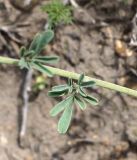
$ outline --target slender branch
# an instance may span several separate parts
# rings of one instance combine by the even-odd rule
[[[119,85],[118,85],[105,81],[94,78],[92,78],[87,76],[86,75],[84,80],[86,81],[91,80],[92,80],[96,82],[96,85],[101,87],[109,89],[123,93],[128,94],[126,95],[130,95],[132,96],[137,97],[137,91],[132,89],[126,88],[128,87],[123,87]],[[71,72],[60,69],[48,66],[45,66],[55,75],[56,75],[68,78],[75,79],[77,80],[79,77],[81,75],[73,72]],[[0,55],[0,63],[11,64],[18,65],[19,60],[18,59],[14,59],[5,57],[1,57]]]
[[[90,78],[92,77],[85,76],[84,81],[92,80],[96,82],[96,85],[101,87],[109,89],[123,93],[136,97],[137,97],[137,91],[132,89],[130,89],[126,87],[121,87],[123,86],[118,85],[105,81],[94,78]],[[72,79],[76,79],[76,81],[79,77],[81,75],[73,72],[71,72],[60,69],[52,67],[46,66],[53,74],[58,75],[64,77],[70,78]]]

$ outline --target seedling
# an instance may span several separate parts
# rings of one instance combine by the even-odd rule
[[[74,104],[78,106],[81,110],[85,110],[86,108],[86,104],[89,103],[93,106],[98,104],[98,100],[86,92],[86,88],[92,87],[96,85],[102,87],[130,95],[136,97],[137,97],[137,91],[111,83],[94,78],[88,77],[83,74],[80,75],[76,73],[49,66],[46,64],[51,64],[57,62],[60,58],[56,56],[41,56],[40,54],[47,44],[52,41],[53,37],[54,37],[54,33],[55,32],[50,29],[52,28],[59,23],[68,23],[72,22],[71,11],[71,7],[67,6],[64,6],[64,5],[61,1],[57,0],[53,0],[50,4],[42,7],[42,9],[48,13],[49,21],[50,25],[48,29],[47,30],[36,35],[28,48],[24,47],[21,48],[20,53],[20,59],[15,59],[11,58],[3,57],[0,56],[0,63],[10,64],[19,66],[22,70],[23,68],[30,69],[32,68],[46,74],[50,77],[56,75],[68,78],[68,83],[52,87],[51,91],[48,92],[48,95],[52,97],[59,97],[63,95],[64,99],[53,107],[50,112],[51,116],[55,116],[63,112],[59,120],[58,125],[58,129],[59,133],[66,133],[70,125],[71,120],[73,114]]]
[[[95,81],[88,81],[84,82],[84,74],[81,74],[79,78],[77,83],[73,82],[72,78],[68,80],[68,84],[64,85],[54,86],[51,91],[49,91],[48,95],[52,97],[57,97],[65,95],[67,96],[66,99],[61,102],[54,107],[50,112],[51,116],[55,116],[59,113],[64,110],[64,111],[59,121],[58,125],[58,129],[59,133],[66,133],[71,121],[73,110],[73,104],[76,103],[83,111],[86,107],[86,103],[84,102],[88,102],[93,105],[97,105],[98,104],[98,100],[97,99],[93,97],[88,95],[84,90],[86,88],[92,87],[95,85]],[[21,57],[18,64],[22,70],[22,68],[24,68],[28,69],[33,68],[38,70],[43,73],[47,74],[49,77],[53,76],[52,72],[45,66],[43,66],[43,64],[52,63],[57,61],[59,57],[55,56],[41,56],[39,55],[42,50],[43,50],[44,46],[52,40],[54,34],[51,30],[47,30],[47,31],[41,33],[35,36],[29,48],[22,47],[20,51],[20,57]]]
[[[53,109],[51,109],[50,113],[53,117],[57,115],[58,114],[63,111],[63,112],[58,123],[58,129],[59,133],[66,133],[67,130],[70,124],[70,122],[72,118],[74,103],[79,106],[80,109],[82,110],[86,109],[86,102],[90,103],[92,105],[96,105],[98,104],[98,100],[92,96],[88,95],[84,90],[86,88],[92,87],[96,84],[95,83],[94,81],[89,81],[83,82],[84,76],[84,74],[81,74],[79,78],[77,83],[73,82],[72,79],[68,79],[68,84],[63,85],[53,86],[51,91],[49,91],[48,95],[52,97],[57,97],[64,96],[65,94],[66,98],[65,99],[56,105],[55,105]]]
[[[51,3],[50,3],[46,5],[42,6],[42,10],[48,14],[49,24],[49,28],[53,28],[55,26],[59,24],[67,24],[72,23],[72,18],[73,20],[72,16],[71,11],[72,13],[72,7],[67,5],[65,5],[60,1],[62,0],[52,0]]]
[[[84,74],[79,75],[79,74],[63,70],[46,65],[55,62],[57,62],[59,58],[56,56],[41,56],[40,53],[47,44],[53,39],[54,33],[52,30],[48,30],[43,32],[36,35],[33,40],[29,48],[22,47],[20,51],[20,59],[15,59],[11,58],[3,57],[0,56],[0,63],[11,64],[19,66],[21,69],[24,68],[28,69],[33,68],[41,72],[46,74],[50,77],[54,75],[56,75],[68,78],[68,83],[66,84],[61,85],[52,87],[51,91],[48,92],[48,95],[52,97],[65,96],[65,99],[56,105],[55,106],[50,112],[51,116],[55,116],[61,112],[63,112],[59,120],[58,125],[58,129],[59,133],[66,133],[69,127],[72,117],[74,104],[76,104],[82,110],[86,109],[86,104],[87,102],[91,104],[92,105],[96,105],[98,104],[98,100],[84,91],[86,88],[93,87],[94,85],[106,88],[137,97],[137,91],[111,83],[97,79],[85,76],[84,75]],[[78,80],[75,83],[74,80]]]

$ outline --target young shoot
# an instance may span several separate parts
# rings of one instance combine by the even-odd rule
[[[81,110],[85,110],[86,108],[87,103],[89,103],[92,105],[96,105],[98,104],[98,100],[94,97],[85,92],[87,88],[95,86],[95,85],[98,86],[116,91],[127,94],[132,96],[137,97],[137,91],[124,87],[105,81],[94,78],[88,77],[83,74],[80,75],[76,73],[49,66],[46,64],[50,64],[58,61],[59,58],[56,56],[41,56],[40,54],[47,44],[52,41],[52,40],[54,36],[54,32],[53,31],[49,29],[45,31],[36,35],[28,48],[24,47],[21,48],[20,53],[20,59],[16,59],[5,57],[1,57],[0,55],[0,63],[10,64],[19,66],[21,69],[24,68],[29,69],[33,68],[41,72],[46,74],[51,77],[51,76],[56,75],[68,78],[68,83],[66,84],[56,86],[52,87],[51,91],[48,92],[48,95],[52,97],[57,97],[64,96],[64,99],[53,107],[50,112],[51,116],[55,116],[59,114],[61,114],[58,124],[58,129],[59,133],[66,133],[70,125],[71,120],[73,115],[74,104],[76,104]],[[73,81],[77,79],[77,83]]]
[[[72,118],[73,112],[73,110],[74,104],[78,105],[81,110],[85,110],[86,108],[86,102],[91,104],[92,105],[96,105],[98,104],[98,100],[92,96],[88,95],[85,91],[84,89],[87,88],[95,86],[95,81],[88,81],[84,82],[84,74],[81,74],[79,78],[77,83],[73,82],[72,79],[69,79],[67,84],[62,85],[54,86],[51,91],[49,91],[48,95],[52,97],[56,97],[65,96],[65,99],[54,106],[55,107],[51,109],[50,114],[50,115],[54,117],[55,116],[61,112],[63,112],[59,120],[58,125],[58,129],[59,133],[66,133],[68,129]]]
[[[53,75],[50,70],[47,69],[45,65],[44,67],[43,64],[48,64],[52,63],[57,62],[59,58],[56,56],[41,56],[40,54],[41,52],[49,42],[53,39],[54,35],[54,32],[50,30],[46,30],[48,31],[45,31],[36,35],[33,40],[28,49],[27,49],[24,47],[21,48],[20,53],[20,58],[21,56],[19,63],[20,69],[25,68],[30,69],[28,68],[33,68],[43,73],[45,73],[50,77],[54,76]]]

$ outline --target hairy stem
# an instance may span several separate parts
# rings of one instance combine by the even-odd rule
[[[105,81],[94,78],[92,78],[87,76],[86,75],[84,80],[86,81],[91,80],[92,80],[96,82],[96,85],[101,87],[109,89],[123,93],[128,94],[126,95],[130,95],[132,96],[137,97],[137,91],[135,90],[120,86],[121,85],[118,85]],[[81,75],[73,72],[71,72],[60,69],[48,66],[45,66],[55,75],[56,75],[68,78],[75,79],[77,80],[79,77]],[[18,59],[14,59],[5,57],[1,57],[0,55],[0,63],[11,64],[18,65],[19,60]]]

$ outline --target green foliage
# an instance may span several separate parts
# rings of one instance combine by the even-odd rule
[[[98,100],[92,96],[90,96],[86,93],[84,89],[87,88],[95,86],[95,82],[93,81],[84,81],[84,74],[83,74],[79,77],[78,82],[78,83],[73,82],[71,79],[69,79],[67,84],[61,85],[56,86],[52,87],[52,90],[48,92],[48,95],[52,97],[58,97],[63,96],[65,95],[66,97],[67,98],[60,102],[51,109],[50,114],[51,116],[55,116],[59,114],[61,112],[63,112],[59,120],[58,125],[58,129],[59,133],[66,133],[67,129],[68,130],[72,117],[73,112],[73,108],[74,104],[78,105],[81,110],[87,109],[86,108],[86,102],[90,103],[92,105],[96,105],[98,104]]]
[[[50,112],[50,115],[54,117],[55,116],[59,113],[64,110],[67,105],[72,101],[72,96],[71,96],[67,98],[56,105],[54,107]]]
[[[92,96],[89,96],[85,91],[86,88],[92,87],[96,84],[95,83],[94,81],[84,81],[84,74],[81,74],[79,78],[77,83],[76,83],[71,79],[69,79],[67,84],[60,85],[52,87],[51,91],[48,92],[48,95],[52,97],[56,97],[65,96],[66,98],[51,109],[50,114],[50,115],[54,117],[55,116],[62,112],[63,112],[59,120],[58,125],[58,132],[64,134],[68,130],[72,117],[74,104],[78,105],[81,110],[87,109],[86,108],[86,102],[90,103],[92,105],[96,105],[98,104],[98,100]],[[28,49],[24,47],[21,48],[20,53],[20,57],[19,64],[20,68],[26,68],[28,69],[33,68],[43,73],[45,73],[50,77],[52,76],[52,72],[45,66],[42,64],[48,64],[56,62],[59,58],[56,56],[41,56],[39,55],[45,46],[46,45],[53,39],[54,34],[50,29],[46,31],[36,35],[33,40]],[[41,83],[40,83],[35,86],[36,88],[40,87],[40,89],[44,87],[42,81],[42,86]]]
[[[58,125],[58,129],[59,133],[66,133],[66,132],[69,127],[71,120],[71,119],[73,112],[73,106],[72,108],[73,100],[75,99],[72,98],[71,102],[66,105],[68,106],[66,106],[62,115],[60,119],[59,120]]]
[[[41,33],[36,35],[33,40],[30,46],[29,51],[34,51],[34,55],[33,56],[37,55],[42,51],[45,46],[46,45],[52,40],[54,36],[54,32],[50,30],[46,31],[45,31]]]
[[[57,62],[59,58],[56,56],[41,56],[39,55],[46,45],[52,40],[54,36],[54,32],[52,30],[48,30],[46,31],[45,31],[36,35],[33,40],[31,44],[30,45],[29,49],[27,49],[24,47],[21,48],[20,53],[20,57],[19,65],[21,69],[25,68],[29,69],[30,67],[34,68],[39,71],[46,74],[51,77],[52,75],[51,71],[50,71],[42,64],[48,64],[52,63]]]
[[[51,24],[50,23],[51,27],[61,23],[66,24],[72,23],[72,17],[71,15],[72,7],[64,5],[61,1],[62,0],[52,0],[52,2],[46,5],[42,6],[42,10],[46,12],[47,12],[49,20],[49,24],[50,22]]]

